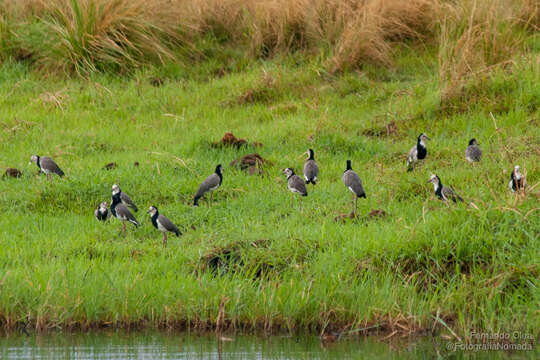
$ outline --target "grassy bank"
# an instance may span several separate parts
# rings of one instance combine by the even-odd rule
[[[48,9],[34,9],[10,24],[33,19],[26,37],[14,30],[3,38],[3,64],[0,70],[0,168],[15,167],[23,170],[23,178],[0,180],[0,322],[11,330],[25,322],[38,329],[103,326],[192,327],[307,331],[373,329],[402,333],[436,329],[447,332],[445,325],[466,339],[472,329],[495,332],[523,331],[537,335],[540,324],[539,258],[539,193],[540,105],[538,37],[514,15],[493,30],[492,44],[485,37],[491,23],[458,13],[454,19],[470,19],[426,27],[422,39],[409,36],[387,35],[389,61],[373,61],[361,56],[336,70],[332,47],[315,56],[316,47],[277,51],[271,57],[245,56],[249,43],[200,30],[200,38],[187,37],[175,27],[156,29],[157,33],[138,27],[139,34],[174,41],[162,49],[173,57],[159,65],[133,54],[160,53],[154,48],[102,58],[97,48],[74,47],[87,55],[73,58],[67,52],[41,52],[32,30],[59,27],[58,13],[53,18]],[[161,236],[142,212],[135,214],[143,225],[121,237],[119,223],[99,224],[91,215],[99,202],[109,199],[111,185],[118,182],[143,210],[153,204],[182,228],[184,235],[162,247]],[[300,172],[303,161],[297,157],[311,146],[321,167],[320,184],[305,198],[292,202],[281,169],[291,166]],[[364,182],[368,200],[360,202],[361,219],[338,221],[334,218],[350,210],[350,195],[340,179],[348,158]],[[215,204],[193,208],[191,202],[198,185],[219,163],[225,164],[224,185],[214,194]],[[473,205],[443,203],[435,198],[428,176],[434,171]],[[49,183],[28,160],[32,154],[52,155],[68,176]],[[413,172],[406,172],[406,154],[421,131],[430,135],[427,160]],[[255,151],[268,160],[262,176],[250,176],[228,164],[235,159]],[[531,190],[523,196],[510,195],[507,186],[511,169],[516,163],[526,170]],[[478,139],[485,154],[482,162],[473,166],[464,161],[464,149],[472,136]],[[238,149],[213,145],[228,131],[262,147],[249,145]],[[65,70],[69,77],[49,72],[53,65]],[[386,217],[368,216],[375,209],[385,210]],[[111,171],[102,169],[110,161],[119,165]],[[35,47],[16,47],[22,41]],[[29,51],[27,58],[14,51]]]

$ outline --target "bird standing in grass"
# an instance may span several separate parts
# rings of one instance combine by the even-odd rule
[[[120,193],[120,197],[121,203],[125,205],[130,208],[136,212],[138,211],[138,207],[137,207],[129,196],[121,190],[117,184],[114,184],[112,187],[113,194],[117,192]]]
[[[509,185],[510,190],[515,193],[515,192],[519,190],[523,190],[525,187],[525,179],[523,175],[520,170],[520,166],[516,164],[511,174]]]
[[[313,149],[307,149],[309,150],[305,153],[308,157],[308,158],[304,164],[303,172],[306,183],[307,184],[312,183],[310,184],[315,185],[317,181],[318,177],[318,170],[319,172],[318,166],[314,158],[314,153]]]
[[[30,163],[35,162],[42,173],[46,173],[47,179],[51,180],[50,174],[56,174],[63,178],[64,172],[60,168],[50,157],[42,157],[38,155],[32,155],[31,158]]]
[[[427,149],[425,144],[425,140],[429,140],[429,138],[423,133],[418,136],[417,140],[417,144],[413,147],[411,149],[409,153],[407,161],[407,165],[408,171],[412,171],[417,161],[424,159],[427,155]]]
[[[432,183],[434,187],[435,195],[440,199],[444,201],[452,200],[454,202],[460,201],[462,202],[463,200],[452,188],[444,186],[443,185],[440,179],[436,174],[432,174],[428,182]]]
[[[288,188],[292,193],[294,198],[294,193],[298,193],[302,196],[306,196],[308,195],[306,187],[306,185],[302,179],[297,175],[295,173],[293,169],[291,168],[287,168],[283,170],[283,175],[284,173],[287,177],[287,182]]]
[[[210,204],[212,200],[212,192],[216,189],[221,186],[223,179],[222,171],[223,171],[221,163],[216,166],[215,172],[206,178],[200,186],[194,198],[194,206],[198,206],[198,203],[200,199],[205,193],[210,192]]]
[[[357,198],[367,198],[363,188],[361,179],[352,169],[351,160],[347,160],[346,165],[346,169],[343,174],[342,179],[344,184],[352,193],[352,211],[355,215],[357,208]]]
[[[98,207],[94,212],[94,214],[95,218],[99,221],[106,221],[110,216],[108,209],[107,205],[108,206],[107,202],[101,202]]]
[[[482,152],[476,139],[472,138],[469,142],[469,144],[465,151],[465,156],[467,161],[471,162],[471,163],[480,161],[482,156]]]
[[[169,219],[163,215],[159,213],[158,209],[154,206],[150,206],[148,213],[149,213],[153,226],[157,229],[163,233],[163,245],[166,246],[167,244],[167,232],[173,232],[178,238],[181,234],[181,233],[177,226]]]
[[[122,222],[123,226],[123,231],[127,231],[125,222],[128,221],[138,227],[139,224],[133,214],[129,210],[127,206],[122,203],[121,197],[121,193],[119,190],[115,191],[113,187],[112,200],[110,209],[113,216]]]

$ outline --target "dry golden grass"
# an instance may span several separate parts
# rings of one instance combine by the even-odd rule
[[[397,44],[428,41],[439,45],[440,76],[449,89],[458,89],[463,80],[472,74],[509,59],[522,46],[525,35],[524,29],[538,29],[540,1],[536,0],[337,0],[61,0],[5,0],[0,6],[21,22],[39,21],[46,26],[41,39],[45,47],[36,46],[41,58],[55,65],[61,64],[81,72],[94,71],[112,65],[120,69],[137,66],[147,61],[161,61],[175,58],[179,49],[194,51],[190,44],[205,36],[212,36],[220,42],[242,47],[252,55],[266,57],[280,53],[300,50],[325,55],[329,71],[335,72],[357,68],[366,63],[388,66],[392,64],[393,53]],[[0,43],[7,31],[3,14],[0,20]]]
[[[535,26],[533,22],[538,20],[539,2],[534,0],[517,1],[513,0],[460,0],[454,3],[442,2],[438,4],[436,19],[439,23],[439,71],[443,86],[443,98],[448,99],[459,97],[465,84],[469,79],[480,78],[495,67],[506,64],[516,54],[522,53],[528,30]]]

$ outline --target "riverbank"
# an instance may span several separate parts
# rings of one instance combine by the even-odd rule
[[[224,46],[219,54],[187,63],[139,64],[125,73],[101,69],[80,75],[75,72],[49,73],[36,62],[7,57],[0,68],[0,169],[19,168],[23,177],[0,180],[0,325],[9,330],[124,328],[224,329],[245,331],[331,333],[380,331],[389,335],[436,333],[467,339],[472,331],[494,333],[518,331],[536,336],[540,327],[539,254],[540,105],[538,36],[530,35],[521,43],[528,49],[473,73],[442,72],[440,49],[428,44],[395,44],[391,66],[365,62],[344,71],[329,71],[327,60],[302,51],[270,57],[247,57],[238,49]],[[138,204],[140,228],[129,227],[125,237],[116,218],[105,224],[96,222],[92,212],[101,201],[108,201],[115,182]],[[298,156],[313,147],[320,169],[319,184],[308,187],[309,197],[292,199],[281,169],[292,167],[300,174],[304,160]],[[359,200],[359,218],[350,219],[350,193],[340,181],[348,158],[362,179],[368,199]],[[214,194],[213,205],[191,206],[198,186],[220,162],[225,168],[223,185]],[[153,204],[180,227],[182,238],[169,237],[167,248],[145,212]],[[33,153],[52,156],[67,176],[48,181],[27,161]],[[422,131],[429,135],[427,159],[413,172],[406,172],[406,155]],[[463,203],[444,203],[436,198],[428,181],[433,172],[467,200]],[[529,186],[525,193],[514,195],[508,189],[509,174],[517,163],[526,174]],[[463,154],[472,137],[477,138],[484,153],[481,163],[469,165]],[[257,152],[266,162],[245,170],[231,162]],[[248,143],[219,143],[227,131]]]

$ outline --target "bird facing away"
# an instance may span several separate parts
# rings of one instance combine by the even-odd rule
[[[285,174],[287,178],[287,182],[288,188],[292,193],[294,197],[294,193],[298,193],[302,196],[306,196],[308,195],[306,187],[306,185],[302,179],[297,175],[295,173],[293,169],[291,168],[287,168],[283,170],[283,174]]]
[[[440,179],[436,174],[432,174],[428,182],[432,183],[434,187],[435,195],[440,199],[444,201],[452,200],[453,202],[464,201],[452,188],[444,186],[443,185]]]
[[[525,179],[523,175],[520,170],[520,166],[516,164],[511,174],[509,185],[510,191],[515,192],[519,190],[523,190],[525,187]]]
[[[127,231],[125,222],[128,221],[138,227],[139,224],[133,214],[129,211],[128,207],[121,202],[121,192],[115,192],[113,191],[111,207],[110,208],[112,215],[119,220],[122,221],[123,227],[123,231]]]
[[[99,221],[105,221],[110,217],[110,213],[108,210],[108,203],[106,202],[101,202],[98,207],[99,208],[95,209],[94,214],[95,218]]]
[[[351,164],[351,160],[347,160],[346,165],[346,169],[342,176],[342,180],[344,184],[352,193],[352,199],[353,213],[355,213],[357,208],[357,198],[367,198],[363,188],[361,179],[352,169]]]
[[[482,156],[482,152],[476,139],[472,138],[469,142],[469,144],[465,151],[465,156],[467,161],[471,162],[478,162],[480,161]]]
[[[223,179],[222,171],[223,173],[222,165],[218,164],[215,169],[215,172],[209,176],[201,183],[197,192],[194,198],[194,206],[198,206],[198,203],[200,199],[205,193],[210,192],[210,203],[212,200],[212,192],[216,189],[221,186]]]
[[[154,206],[150,206],[148,212],[150,215],[151,220],[154,227],[163,233],[163,245],[166,246],[167,244],[167,232],[173,232],[178,238],[181,234],[181,233],[177,226],[169,219],[163,215],[159,213],[158,209]]]
[[[307,184],[311,183],[311,184],[315,185],[317,181],[318,177],[318,170],[319,172],[318,166],[314,158],[314,153],[313,149],[307,149],[309,150],[305,153],[308,157],[304,164],[303,172],[306,183]]]
[[[120,194],[120,197],[121,203],[125,205],[130,208],[136,212],[138,211],[138,207],[137,207],[129,196],[121,190],[117,184],[113,184],[112,188],[113,194],[117,192],[121,193]]]
[[[41,172],[45,173],[48,179],[51,180],[50,174],[56,174],[63,178],[64,173],[54,161],[49,157],[42,157],[38,155],[32,155],[29,163],[35,162],[40,170]]]
[[[427,149],[425,144],[425,140],[429,140],[429,137],[422,132],[417,139],[417,144],[410,149],[407,161],[408,172],[409,171],[413,170],[414,166],[418,160],[421,160],[425,158],[427,154]]]

